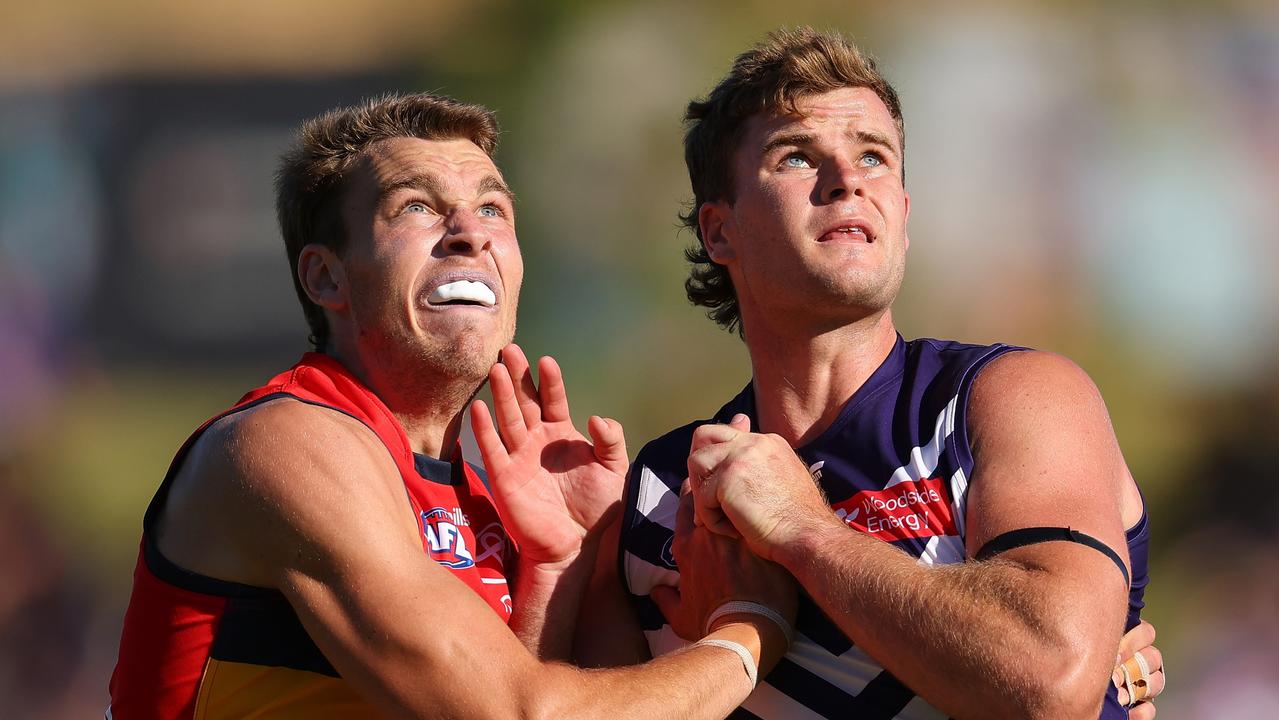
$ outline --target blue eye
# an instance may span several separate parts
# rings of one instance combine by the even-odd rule
[[[482,206],[479,210],[480,217],[499,217],[503,214],[500,209],[494,205],[491,204]]]
[[[424,213],[429,211],[429,208],[423,203],[419,201],[414,201],[407,204],[404,208],[403,213]]]
[[[876,167],[884,164],[884,160],[882,156],[877,153],[871,152],[863,155],[862,159],[863,163],[873,167]]]
[[[803,154],[795,153],[785,157],[783,160],[783,166],[790,168],[805,168],[812,167],[811,162]]]

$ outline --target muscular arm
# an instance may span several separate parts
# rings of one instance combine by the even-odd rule
[[[288,598],[311,637],[345,680],[383,711],[394,717],[722,717],[744,698],[749,688],[740,658],[721,648],[699,646],[637,668],[589,672],[535,658],[477,595],[424,554],[416,525],[396,469],[383,447],[365,427],[335,412],[281,399],[239,414],[210,429],[176,482],[159,540],[164,553],[190,569],[229,580],[279,589]],[[743,643],[759,657],[765,629],[740,621],[717,629],[714,636]],[[679,678],[701,678],[696,686]]]
[[[756,436],[767,449],[725,448],[710,445],[690,459],[690,471],[708,476],[706,523],[715,526],[728,519],[757,551],[782,563],[844,632],[903,682],[945,712],[961,717],[1095,718],[1114,662],[1126,607],[1123,577],[1112,561],[1094,549],[1061,541],[1013,549],[990,561],[936,567],[924,566],[894,547],[854,531],[834,517],[792,452],[788,458],[775,436]],[[1069,361],[1041,353],[1014,353],[994,361],[976,380],[968,412],[975,464],[968,502],[968,555],[1006,530],[1036,525],[1069,527],[1094,536],[1126,558],[1119,497],[1126,472],[1101,399],[1091,381]],[[748,481],[751,476],[772,478],[772,487]]]

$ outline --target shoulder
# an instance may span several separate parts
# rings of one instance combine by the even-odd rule
[[[1015,472],[1027,484],[1033,475],[1042,474],[1053,481],[1108,498],[1127,484],[1131,484],[1106,407],[1097,388],[1086,372],[1070,359],[1048,352],[1012,352],[993,361],[976,379],[970,401],[967,426],[975,462],[988,475],[1000,471]]]
[[[259,494],[290,494],[317,482],[342,483],[355,476],[343,471],[379,469],[394,474],[394,463],[388,451],[373,431],[361,422],[335,409],[287,398],[276,399],[225,417],[212,424],[195,445],[191,462],[196,473],[204,466],[214,466],[236,477],[245,488]]]
[[[276,586],[278,569],[292,563],[303,545],[354,529],[355,525],[385,523],[407,504],[398,471],[387,449],[368,427],[337,410],[280,397],[223,417],[205,429],[175,477],[158,527],[161,550],[179,565],[196,572],[255,585]],[[209,544],[207,537],[219,537],[223,542]]]
[[[997,420],[1002,417],[1023,415],[1027,413],[1105,412],[1099,391],[1087,373],[1070,359],[1052,352],[1028,351],[1006,353],[992,360],[974,379],[968,415],[972,421]]]

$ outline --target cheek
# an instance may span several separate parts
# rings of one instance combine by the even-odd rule
[[[518,288],[522,281],[523,273],[523,264],[522,257],[517,243],[513,239],[498,242],[494,244],[492,253],[496,261],[504,283],[510,288]]]
[[[766,184],[748,198],[742,198],[746,202],[739,203],[739,207],[749,208],[748,216],[743,218],[749,225],[758,228],[785,226],[788,219],[797,214],[797,208],[801,207],[801,203],[807,203],[807,195],[802,189],[781,184]]]

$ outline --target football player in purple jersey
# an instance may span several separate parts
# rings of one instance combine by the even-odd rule
[[[1087,718],[1128,716],[1126,706],[1158,695],[1165,679],[1152,628],[1138,618],[1145,584],[1148,530],[1143,499],[1124,462],[1102,399],[1088,375],[1066,357],[1022,348],[901,339],[890,311],[905,273],[910,197],[905,184],[905,132],[898,96],[868,57],[840,35],[803,29],[778,32],[737,60],[728,76],[705,99],[689,104],[685,148],[695,199],[686,220],[697,236],[687,294],[724,328],[741,332],[752,364],[751,384],[713,418],[678,429],[646,446],[631,466],[617,557],[602,557],[593,585],[592,622],[579,627],[578,657],[604,666],[671,649],[671,634],[691,640],[699,629],[678,616],[683,595],[668,584],[709,572],[726,543],[739,543],[796,577],[813,607],[801,607],[795,648],[745,705],[743,717],[972,717]],[[1155,707],[1144,701],[1130,716],[1152,717]],[[599,639],[628,638],[605,648]]]

